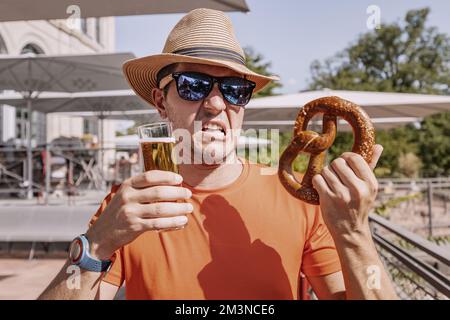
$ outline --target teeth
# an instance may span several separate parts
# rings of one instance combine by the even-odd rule
[[[212,125],[208,125],[205,127],[203,128],[210,130],[222,130],[222,128],[221,127],[217,125],[211,124]]]
[[[225,132],[223,128],[222,130],[222,127],[218,125],[214,124],[209,124],[201,129],[204,131],[207,130],[212,130],[212,131],[216,130],[220,131],[224,133]]]

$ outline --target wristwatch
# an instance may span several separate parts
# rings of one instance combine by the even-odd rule
[[[71,243],[69,250],[69,259],[72,264],[76,265],[85,270],[97,272],[101,272],[108,271],[112,264],[112,260],[99,260],[91,256],[89,252],[90,248],[89,242],[86,235],[82,234],[74,239]]]

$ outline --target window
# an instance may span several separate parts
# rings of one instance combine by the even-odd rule
[[[24,46],[21,51],[21,54],[33,53],[34,54],[43,54],[44,52],[38,45],[31,43],[29,43]]]

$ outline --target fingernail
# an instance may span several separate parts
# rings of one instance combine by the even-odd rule
[[[188,219],[186,216],[178,216],[176,220],[176,224],[179,225],[183,225],[187,223]]]
[[[182,183],[183,179],[184,178],[180,175],[178,173],[175,177],[176,184],[177,183]]]
[[[188,189],[184,189],[186,190],[186,198],[190,198],[192,196],[192,192]]]
[[[192,212],[194,208],[192,204],[188,203],[186,205],[186,211],[191,212]]]

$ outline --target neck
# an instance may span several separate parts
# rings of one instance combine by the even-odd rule
[[[243,168],[243,163],[237,158],[236,154],[233,154],[230,161],[223,163],[211,165],[201,164],[179,164],[179,172],[183,177],[183,181],[194,188],[204,189],[205,190],[222,188],[232,183],[238,179],[242,172]]]

